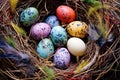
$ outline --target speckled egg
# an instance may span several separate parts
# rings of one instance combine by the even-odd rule
[[[55,46],[64,46],[67,42],[67,33],[65,29],[61,26],[57,26],[53,27],[51,31],[50,36]]]
[[[70,63],[70,54],[67,49],[62,47],[63,48],[58,48],[54,55],[54,63],[57,68],[64,69],[68,68],[68,67]]]
[[[20,17],[20,22],[25,26],[29,26],[36,22],[37,19],[39,15],[39,13],[37,9],[33,7],[30,7],[25,9],[21,12]]]
[[[47,38],[43,39],[39,42],[39,43],[37,47],[37,53],[41,56],[39,57],[46,58],[49,56],[52,56],[54,52],[54,46],[51,40]]]
[[[47,17],[45,21],[45,22],[51,26],[52,29],[55,25],[56,26],[60,25],[60,24],[58,19],[55,15],[51,15]]]
[[[75,11],[70,7],[65,5],[61,5],[57,7],[59,8],[56,9],[56,14],[58,18],[61,22],[68,23],[74,21],[74,20],[76,16]]]
[[[39,23],[37,23],[31,27],[30,32],[30,36],[34,38],[35,40],[39,40],[44,38],[48,36],[49,36],[51,29],[51,28],[47,23],[41,22]]]
[[[70,23],[69,23],[67,27],[67,31],[69,35],[76,37],[82,38],[86,37],[87,32],[88,28],[88,25],[85,23],[81,21],[74,21]]]
[[[70,53],[75,56],[83,56],[85,53],[86,49],[86,45],[82,39],[75,37],[73,37],[69,39],[67,43],[67,47]]]

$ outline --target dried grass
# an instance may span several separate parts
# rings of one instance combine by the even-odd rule
[[[119,12],[120,7],[120,3],[116,0],[112,0],[112,2],[108,0],[101,0],[103,4],[104,3],[107,4],[112,7],[109,10],[105,9],[101,9],[97,12],[102,15],[103,22],[108,20],[109,24],[108,25],[112,28],[108,31],[111,32],[111,29],[115,35],[116,38],[115,38],[114,42],[105,44],[99,51],[99,54],[94,64],[87,70],[82,72],[83,73],[75,74],[73,73],[79,63],[75,63],[71,64],[69,68],[65,70],[61,70],[54,67],[54,66],[51,61],[41,59],[36,52],[35,49],[37,45],[37,42],[33,40],[28,36],[16,35],[17,34],[13,28],[12,26],[11,28],[10,22],[11,20],[17,24],[21,27],[24,28],[19,22],[19,13],[25,8],[30,6],[34,6],[35,7],[39,10],[40,14],[38,22],[39,21],[44,21],[47,16],[51,14],[55,14],[55,9],[56,9],[58,5],[65,4],[72,7],[76,12],[77,15],[76,20],[81,20],[86,22],[87,23],[91,22],[97,25],[98,22],[96,17],[93,15],[90,16],[92,17],[87,17],[88,9],[91,6],[78,0],[55,0],[57,1],[51,0],[19,0],[19,2],[15,12],[13,15],[10,11],[9,0],[0,0],[0,34],[5,35],[3,36],[8,36],[14,39],[16,44],[17,44],[16,49],[27,54],[31,57],[32,62],[33,62],[37,69],[37,70],[32,77],[30,76],[28,77],[24,70],[26,69],[17,67],[15,63],[13,61],[9,60],[4,60],[0,59],[0,72],[1,80],[3,79],[6,80],[10,79],[19,80],[40,80],[48,75],[46,73],[41,67],[43,65],[45,65],[53,69],[55,74],[55,80],[92,80],[96,79],[96,80],[100,79],[103,75],[109,72],[113,67],[115,65],[119,67],[120,55],[120,15],[120,10]],[[87,59],[91,60],[93,57],[95,53],[95,42],[91,40],[90,39],[87,43],[87,55],[86,55],[80,59],[80,63],[83,60]],[[106,16],[106,18],[103,17]],[[30,30],[25,30],[28,31]]]

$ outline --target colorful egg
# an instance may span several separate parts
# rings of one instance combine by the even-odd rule
[[[70,54],[67,49],[62,47],[62,48],[57,49],[57,50],[54,55],[54,63],[57,68],[64,69],[68,68],[68,67],[70,63]]]
[[[36,22],[37,18],[38,20],[39,13],[37,9],[33,7],[28,7],[30,8],[27,8],[21,12],[20,17],[20,22],[25,26],[29,26]]]
[[[54,51],[54,46],[51,40],[47,38],[43,39],[42,39],[39,43],[37,47],[37,53],[41,56],[39,57],[46,58],[53,55]]]
[[[70,23],[69,23],[67,27],[67,31],[70,36],[72,36],[82,38],[86,37],[88,28],[88,25],[86,23],[79,21],[74,21]]]
[[[59,22],[58,18],[54,15],[50,15],[52,16],[48,16],[45,21],[45,22],[51,26],[52,29],[54,26],[59,26],[60,25]]]
[[[65,29],[63,27],[59,26],[54,26],[56,27],[53,27],[51,31],[50,36],[55,46],[64,46],[67,42],[67,33]]]
[[[35,40],[39,40],[45,38],[46,36],[47,38],[50,33],[51,29],[51,28],[47,23],[41,22],[39,23],[37,23],[31,27],[30,32],[30,36],[34,38]]]
[[[75,56],[83,56],[85,53],[86,49],[86,45],[82,39],[74,37],[73,37],[69,39],[67,43],[67,47],[70,53]]]
[[[74,21],[76,14],[75,16],[75,12],[71,7],[64,5],[60,5],[56,10],[56,14],[59,20],[65,23],[68,23]]]

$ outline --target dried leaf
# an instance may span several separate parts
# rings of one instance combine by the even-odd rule
[[[102,29],[100,29],[98,30],[96,26],[92,23],[89,24],[89,29],[88,33],[90,38],[91,39],[95,41],[96,41],[96,42],[101,48],[106,42],[106,40],[104,36],[100,34],[102,31],[101,32]],[[103,33],[105,33],[105,29],[104,30],[103,28]]]
[[[47,75],[47,77],[42,80],[53,80],[55,78],[54,71],[50,68],[46,66],[42,66],[42,68]]]
[[[106,41],[106,40],[102,35],[97,41],[96,39],[96,43],[101,47],[103,47],[105,45]]]
[[[9,45],[10,44],[12,47],[16,48],[16,44],[14,40],[15,39],[10,38],[9,36],[5,36],[5,39]]]
[[[88,32],[89,36],[92,40],[96,40],[95,41],[99,39],[100,36],[97,28],[93,23],[90,23],[89,25],[89,29]]]
[[[84,59],[79,65],[74,72],[75,73],[80,73],[83,68],[84,67],[89,63],[86,59],[86,62]]]
[[[11,20],[11,24],[14,29],[19,35],[26,36],[26,32],[16,24],[14,24]]]
[[[113,42],[113,41],[115,37],[113,33],[110,33],[108,36],[107,41],[109,42]]]
[[[14,60],[20,64],[26,64],[26,65],[30,63],[30,57],[28,55],[18,51],[7,43],[4,38],[0,37],[0,47],[4,52],[6,54],[1,54],[0,52],[0,58],[9,58]]]
[[[10,4],[10,7],[13,14],[15,11],[16,5],[17,7],[18,0],[9,0]]]
[[[103,19],[100,14],[96,11],[95,10],[94,14],[97,18],[98,22],[97,26],[96,26],[98,30],[100,36],[104,36],[102,37],[106,38],[106,30],[104,26],[103,22],[102,18]]]

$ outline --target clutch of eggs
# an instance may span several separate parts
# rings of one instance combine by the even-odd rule
[[[51,40],[47,38],[43,38],[45,39],[42,39],[39,43],[37,47],[37,53],[41,56],[39,57],[46,58],[49,56],[52,56],[54,52],[54,46]]]
[[[39,23],[37,23],[31,27],[30,32],[30,36],[34,38],[35,40],[39,40],[44,38],[48,36],[50,34],[51,28],[47,23],[41,22]]]
[[[75,11],[70,7],[65,5],[61,5],[59,6],[58,6],[56,10],[56,14],[58,18],[61,22],[68,23],[74,21],[76,14],[75,16]]]
[[[61,69],[65,69],[68,68],[68,67],[70,63],[70,54],[66,48],[62,47],[60,48],[58,48],[55,53],[54,56],[54,62],[55,66]]]
[[[57,26],[53,27],[50,33],[50,36],[52,40],[54,45],[58,47],[60,46],[64,46],[67,42],[67,37],[68,39],[67,34],[67,33],[65,29],[61,26]]]
[[[48,16],[45,20],[45,22],[51,26],[51,28],[56,27],[54,26],[59,26],[60,24],[59,20],[58,19],[55,15],[52,15]]]
[[[82,38],[86,37],[87,32],[88,28],[88,25],[85,23],[81,21],[74,21],[70,23],[67,25],[67,31],[70,36],[72,36]]]
[[[25,26],[29,26],[36,22],[36,21],[38,18],[39,14],[38,10],[34,7],[29,7],[25,9],[21,12],[20,17],[20,22]]]
[[[83,56],[85,53],[86,49],[86,45],[82,39],[75,37],[73,37],[69,39],[67,43],[67,47],[70,53],[75,56]]]

